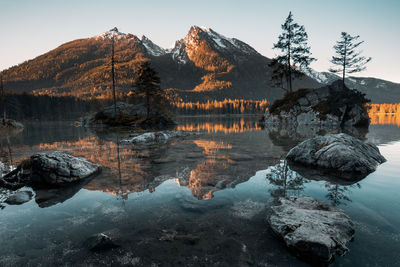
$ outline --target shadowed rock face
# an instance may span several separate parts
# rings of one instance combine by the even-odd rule
[[[83,158],[79,158],[60,151],[55,151],[49,154],[43,153],[39,153],[34,155],[28,160],[24,162],[13,171],[3,177],[0,184],[5,187],[11,189],[19,188],[26,185],[29,186],[35,186],[54,187],[63,186],[80,181],[100,171],[101,169],[100,165],[94,164]]]
[[[305,125],[316,125],[320,127],[345,126],[361,126],[369,124],[369,118],[365,105],[368,101],[362,93],[348,88],[343,86],[341,81],[336,81],[330,85],[317,89],[301,89],[297,91],[286,94],[283,99],[279,99],[272,104],[265,114],[265,125],[284,125],[294,127]]]
[[[349,217],[341,210],[335,207],[310,197],[303,196],[301,197],[279,198],[280,205],[271,207],[271,214],[268,221],[272,229],[298,257],[311,263],[319,265],[327,264],[333,260],[334,254],[343,255],[348,249],[345,244],[352,239],[355,231],[353,224]]]
[[[380,153],[378,148],[374,145],[370,143],[365,143],[355,138],[343,133],[339,134],[330,134],[323,136],[318,136],[304,141],[290,150],[286,157],[289,161],[303,165],[315,167],[335,171],[339,176],[349,180],[354,179],[359,179],[358,175],[365,175],[374,171],[378,165],[386,161],[386,160]]]

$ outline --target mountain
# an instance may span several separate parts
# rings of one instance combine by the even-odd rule
[[[371,99],[371,103],[400,103],[400,84],[380,79],[369,77],[354,77],[350,76],[350,77],[345,78],[345,82],[348,87],[356,89],[366,94],[367,98]],[[306,74],[320,83],[325,85],[330,84],[335,80],[342,79],[340,76],[333,74],[329,72],[318,72],[314,70],[309,70]]]
[[[238,39],[226,37],[209,28],[192,26],[185,38],[178,40],[172,49],[164,49],[157,45],[148,38],[144,36],[140,38],[135,35],[122,33],[116,28],[96,36],[89,38],[75,40],[64,44],[38,57],[3,71],[2,72],[6,90],[12,90],[18,92],[33,92],[37,94],[62,95],[73,95],[81,97],[102,96],[109,94],[111,82],[110,61],[112,38],[115,42],[116,76],[118,92],[126,92],[130,90],[134,80],[134,72],[140,63],[146,60],[150,60],[152,65],[158,72],[162,82],[161,86],[175,96],[186,100],[197,101],[204,101],[208,99],[240,98],[247,99],[265,99],[272,100],[282,95],[282,90],[273,87],[270,80],[271,70],[268,66],[270,60],[260,54],[252,47]],[[308,77],[293,82],[298,87],[319,87],[319,83]]]

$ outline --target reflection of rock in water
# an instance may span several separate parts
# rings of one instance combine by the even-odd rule
[[[280,160],[282,161],[278,164],[269,168],[268,168],[267,172],[266,177],[270,184],[274,186],[273,188],[269,190],[271,195],[276,199],[280,197],[287,197],[293,195],[299,195],[304,189],[304,184],[308,182],[305,178],[296,172],[290,169],[286,160]]]
[[[334,127],[323,127],[312,125],[297,127],[293,127],[277,126],[269,125],[264,129],[268,132],[269,136],[274,144],[285,148],[285,150],[290,150],[294,146],[306,139],[315,137],[317,135],[322,135],[340,133],[346,133],[358,139],[365,140],[368,133],[368,128],[344,127],[346,128]]]

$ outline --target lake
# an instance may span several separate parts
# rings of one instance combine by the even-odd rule
[[[22,205],[9,205],[1,203],[9,192],[3,190],[0,196],[0,266],[181,266],[229,266],[308,266],[292,255],[272,232],[267,223],[268,208],[279,196],[304,194],[337,205],[349,215],[355,224],[355,238],[348,246],[350,250],[345,256],[336,258],[332,266],[400,266],[400,129],[397,120],[377,121],[366,130],[357,130],[351,134],[376,144],[387,161],[365,178],[353,184],[313,179],[291,170],[290,177],[280,178],[274,174],[286,165],[283,159],[291,147],[314,134],[306,129],[294,133],[279,129],[260,129],[256,117],[179,117],[177,130],[196,131],[200,134],[158,145],[138,146],[117,144],[130,132],[95,130],[75,127],[72,122],[39,122],[27,124],[23,132],[0,136],[2,161],[16,165],[37,151],[63,150],[102,165],[102,174],[65,189],[36,190],[32,200]],[[88,237],[101,232],[110,235],[120,247],[101,253],[90,252],[86,246]]]

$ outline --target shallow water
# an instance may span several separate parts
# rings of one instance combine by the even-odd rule
[[[198,131],[202,134],[155,146],[126,146],[116,145],[128,132],[115,133],[77,128],[66,122],[52,123],[39,123],[28,125],[23,132],[0,137],[2,160],[15,165],[37,151],[63,150],[105,166],[100,175],[81,184],[61,190],[38,190],[30,202],[17,206],[2,204],[4,208],[0,210],[0,266],[73,266],[107,265],[112,266],[175,266],[179,265],[198,266],[209,265],[304,266],[305,264],[292,256],[270,230],[266,222],[268,208],[277,196],[305,194],[334,204],[345,210],[355,223],[356,232],[354,241],[349,244],[350,251],[343,257],[337,257],[332,266],[400,266],[400,260],[400,159],[400,129],[397,124],[389,125],[371,125],[368,132],[361,131],[354,134],[377,144],[388,161],[380,166],[376,171],[357,183],[351,184],[313,180],[292,171],[286,187],[273,174],[283,166],[281,159],[291,147],[308,136],[306,132],[292,133],[259,128],[254,117],[238,118],[207,117],[193,118],[179,118],[179,130]],[[92,235],[101,232],[109,234],[121,247],[102,253],[91,253],[85,245],[85,241]]]

